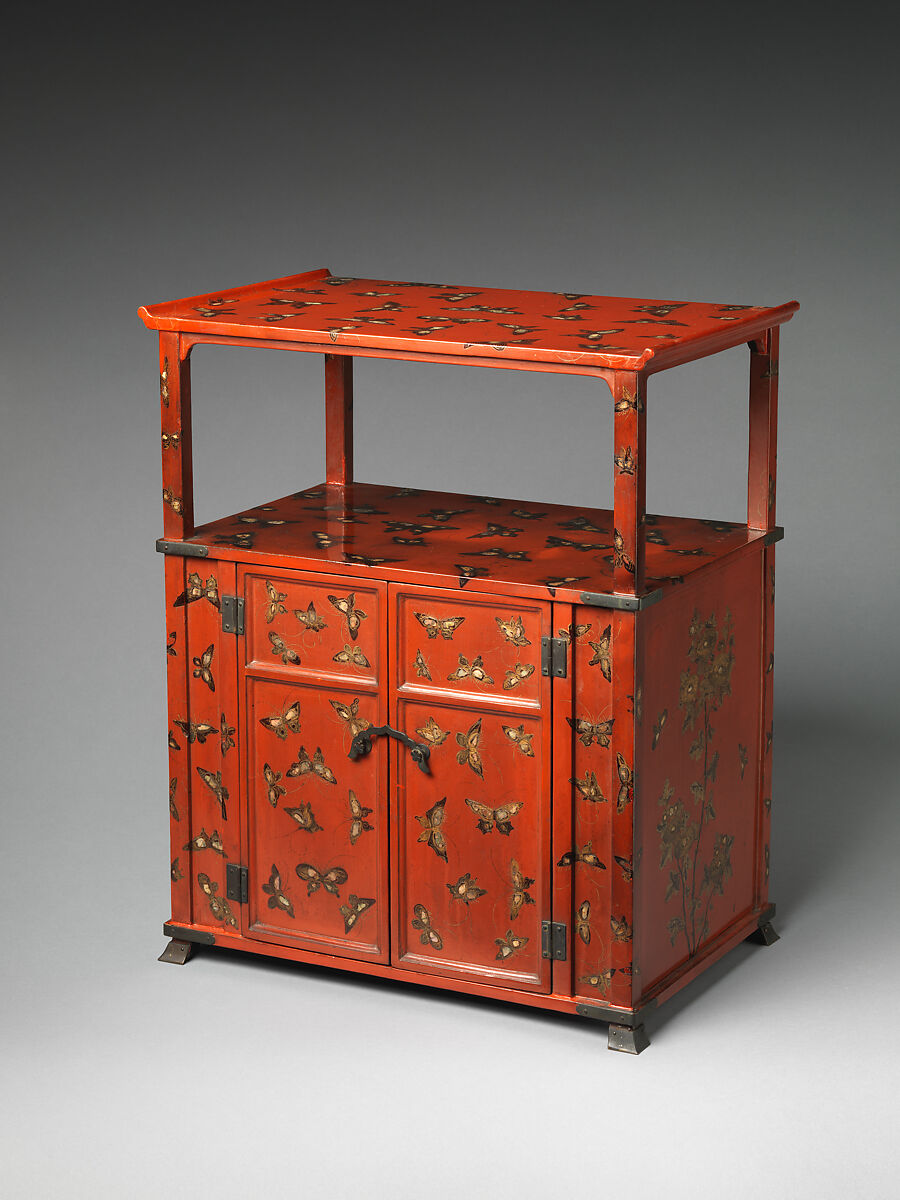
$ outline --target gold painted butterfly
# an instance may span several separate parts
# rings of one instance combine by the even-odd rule
[[[490,833],[495,826],[499,834],[507,836],[514,830],[510,820],[523,808],[524,801],[513,801],[495,808],[467,798],[464,802],[479,819],[477,825],[480,831],[484,834]]]
[[[511,510],[510,515],[517,519],[535,520],[544,518],[549,514],[546,512],[536,512],[518,508]]]
[[[350,892],[348,899],[348,903],[340,905],[339,911],[344,918],[344,927],[345,933],[349,933],[361,915],[376,903],[375,898],[361,898]]]
[[[614,404],[614,411],[617,413],[624,413],[630,411],[637,413],[643,412],[643,403],[639,395],[633,395],[628,389],[623,387],[621,398]]]
[[[172,508],[175,513],[180,515],[183,511],[183,502],[181,498],[177,496],[168,488],[164,488],[162,494],[163,500]]]
[[[588,985],[597,989],[601,995],[606,996],[613,976],[616,972],[616,968],[609,968],[604,971],[585,976],[579,978],[579,982],[588,984]]]
[[[269,631],[268,638],[272,646],[272,654],[276,657],[280,657],[285,665],[293,664],[298,666],[301,661],[299,654],[287,645],[281,636],[273,631]]]
[[[430,746],[435,747],[441,746],[449,735],[449,731],[443,731],[433,717],[429,717],[423,726],[415,730]]]
[[[267,798],[272,807],[277,807],[278,801],[280,797],[286,794],[286,789],[278,783],[282,778],[282,773],[274,770],[269,763],[263,763],[263,770],[264,778],[267,790]]]
[[[198,852],[208,849],[225,857],[225,848],[218,830],[214,830],[210,836],[203,826],[200,833],[183,846],[183,850],[190,850]]]
[[[427,908],[422,903],[418,903],[413,906],[414,917],[411,922],[413,928],[420,931],[420,942],[427,947],[439,950],[443,947],[442,938],[432,925],[432,918]]]
[[[330,784],[336,784],[336,778],[330,768],[325,764],[322,750],[318,746],[311,760],[305,748],[301,746],[298,755],[298,760],[290,765],[287,770],[287,776],[294,778],[311,774]]]
[[[339,895],[339,886],[347,882],[348,876],[346,870],[341,867],[332,867],[321,873],[317,868],[307,863],[300,863],[294,868],[297,874],[307,885],[307,895],[311,896],[321,888],[334,895]]]
[[[177,656],[177,652],[175,648],[175,644],[177,639],[177,631],[173,631],[168,634],[168,639],[166,645],[166,652],[167,656]]]
[[[224,712],[222,713],[220,723],[221,750],[223,755],[235,746],[235,741],[232,735],[235,733],[235,728],[228,725]]]
[[[313,531],[312,536],[318,549],[325,549],[329,548],[335,544],[336,539],[323,531]],[[295,610],[295,615],[297,615],[298,610]]]
[[[500,524],[488,522],[484,531],[469,536],[469,539],[481,538],[500,537],[508,538],[517,536],[522,532],[522,528],[508,527]]]
[[[603,794],[602,789],[597,779],[595,772],[589,770],[583,779],[573,779],[571,781],[584,798],[591,802],[607,802],[607,798]]]
[[[532,746],[532,741],[535,733],[525,733],[525,728],[523,723],[516,727],[502,725],[503,732],[519,749],[523,755],[530,757],[534,757],[534,752]]]
[[[633,866],[632,861],[623,857],[616,855],[614,858],[616,863],[620,868],[622,872],[624,881],[630,883],[633,879]]]
[[[617,753],[617,771],[620,782],[616,809],[618,813],[623,812],[625,808],[633,799],[633,772],[628,766],[621,753]]]
[[[477,682],[491,684],[495,681],[488,675],[483,666],[483,659],[480,654],[470,663],[464,655],[458,654],[458,668],[447,676],[448,681],[461,681],[470,677]]]
[[[352,641],[356,640],[362,621],[367,618],[367,614],[361,610],[356,608],[355,601],[355,593],[351,593],[345,598],[330,595],[326,598],[346,619],[349,635]]]
[[[353,790],[349,790],[349,805],[351,817],[351,826],[349,835],[351,844],[355,844],[363,832],[371,831],[375,828],[365,819],[373,812],[371,808],[363,806],[358,800]]]
[[[506,669],[506,676],[502,685],[504,690],[511,690],[517,687],[534,673],[535,668],[533,664],[517,663],[513,666]]]
[[[285,740],[288,732],[299,734],[300,730],[300,703],[296,701],[284,708],[281,713],[260,719],[259,723],[265,728],[275,733],[279,739]]]
[[[417,838],[417,842],[430,846],[438,857],[447,862],[447,852],[446,841],[441,827],[444,821],[446,796],[427,810],[425,815],[415,815],[415,820],[423,827]]]
[[[477,567],[461,564],[454,564],[454,569],[458,572],[460,589],[465,587],[472,578],[486,577],[490,575],[488,568],[482,567]]]
[[[457,752],[457,762],[461,765],[468,765],[478,777],[483,779],[483,766],[479,750],[480,743],[482,719],[480,717],[465,734],[461,732],[456,734],[456,740],[460,748]]]
[[[575,928],[577,934],[585,945],[589,945],[591,938],[590,916],[591,910],[590,901],[586,900],[578,906],[576,913]]]
[[[168,732],[168,745],[169,749],[176,750],[180,750],[180,746],[177,742],[171,729]]]
[[[559,630],[559,637],[569,644],[585,636],[591,630],[591,623],[586,624],[572,624]]]
[[[345,644],[343,648],[333,656],[333,662],[352,665],[367,669],[371,664],[359,646],[352,646]]]
[[[473,901],[486,894],[486,890],[477,886],[476,880],[468,872],[460,876],[456,883],[445,884],[452,898],[463,902],[467,905]]]
[[[415,672],[417,677],[424,677],[430,681],[432,678],[428,665],[420,649],[417,649],[414,664]]]
[[[594,723],[585,718],[565,718],[585,747],[590,747],[595,740],[600,747],[609,748],[610,740],[614,723],[614,718]]]
[[[357,696],[349,706],[339,701],[331,700],[329,702],[342,722],[346,723],[349,732],[352,738],[371,726],[371,722],[362,717],[358,716],[358,711],[360,700]]]
[[[177,778],[171,778],[169,785],[169,808],[170,814],[174,820],[178,821],[180,818],[175,801],[175,793],[177,786]]]
[[[619,473],[633,475],[635,470],[636,461],[632,451],[632,447],[628,445],[614,456],[614,461]]]
[[[287,913],[290,917],[294,917],[294,909],[291,901],[284,893],[282,889],[282,882],[280,873],[276,865],[272,864],[270,875],[268,882],[261,885],[262,891],[269,896],[268,905],[269,909],[279,909]]]
[[[614,544],[613,566],[620,567],[632,574],[635,572],[635,565],[634,560],[625,552],[625,542],[623,537],[618,529],[614,529]]]
[[[557,865],[561,867],[569,866],[578,863],[604,870],[607,868],[592,849],[592,842],[588,841],[583,847],[574,849],[563,854]]]
[[[200,873],[197,877],[198,884],[201,890],[205,894],[214,917],[228,925],[237,928],[238,923],[231,909],[227,899],[221,898],[217,895],[219,884],[213,881],[204,873]]]
[[[506,640],[519,647],[532,644],[526,636],[523,622],[521,616],[512,616],[506,621],[499,617],[495,618],[498,627]]]
[[[322,827],[317,823],[309,802],[305,802],[298,807],[285,807],[283,810],[291,819],[295,821],[299,828],[307,832],[313,833],[321,830]]]
[[[268,597],[268,601],[265,614],[265,619],[266,623],[272,623],[276,615],[286,613],[286,608],[283,602],[287,598],[287,594],[279,592],[271,582],[266,579],[265,584]]]
[[[530,888],[535,883],[534,879],[525,876],[515,859],[510,861],[510,871],[512,886],[512,890],[510,902],[510,919],[515,920],[522,908],[526,905],[536,903],[529,893]]]
[[[206,739],[209,735],[217,732],[214,726],[204,723],[196,723],[175,719],[174,724],[180,728],[187,738],[189,744],[193,744],[195,741],[200,744],[205,744]]]
[[[214,654],[214,644],[210,644],[199,657],[192,657],[192,661],[194,665],[193,677],[198,678],[208,686],[211,691],[215,692],[215,684],[211,669],[212,662]]]
[[[659,741],[663,729],[666,723],[668,716],[668,710],[664,708],[659,714],[657,719],[653,726],[652,742],[651,749],[655,749]],[[740,774],[743,776],[743,769]]]
[[[740,743],[738,745],[740,773],[740,778],[743,779],[746,767],[748,764],[748,751],[747,747]]]
[[[306,610],[298,609],[294,609],[293,613],[297,620],[310,632],[319,632],[327,627],[325,622],[317,613],[313,602],[311,600]]]
[[[466,617],[458,617],[438,618],[427,613],[414,612],[414,617],[423,627],[430,640],[436,639],[439,635],[445,640],[451,640],[455,631],[464,621]]]
[[[619,918],[611,914],[610,921],[610,926],[613,936],[613,940],[619,942],[629,942],[632,938],[632,928],[624,915]]]
[[[589,661],[588,666],[599,665],[602,675],[607,682],[611,682],[611,656],[610,652],[611,640],[611,623],[599,635],[599,641],[589,640],[589,644],[594,651],[594,655]]]
[[[522,949],[527,945],[529,938],[521,935],[515,934],[510,928],[507,932],[504,938],[495,938],[495,944],[498,948],[496,956],[496,960],[503,961],[511,956],[516,952]]]
[[[173,607],[184,606],[204,598],[208,600],[216,609],[220,609],[220,600],[217,582],[214,576],[209,576],[204,584],[199,574],[192,572],[188,575],[187,587],[173,602]]]
[[[173,883],[182,880],[184,876],[179,864],[179,856],[176,856],[172,861],[170,867],[170,876]]]
[[[165,407],[169,407],[168,369],[168,359],[166,355],[164,358],[164,365],[160,375],[160,390],[161,402]]]
[[[226,804],[230,794],[223,784],[220,770],[214,773],[197,766],[196,771],[204,783],[213,793],[220,808],[222,819],[227,821]]]

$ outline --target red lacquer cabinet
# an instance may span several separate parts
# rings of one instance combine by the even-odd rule
[[[159,330],[167,638],[172,908],[164,961],[185,962],[195,944],[224,946],[594,1017],[608,1023],[610,1047],[637,1053],[647,1044],[643,1016],[743,939],[775,940],[768,890],[771,783],[776,443],[778,332],[797,304],[771,308],[511,291],[341,277],[322,270],[139,310],[147,326]],[[590,375],[614,412],[614,509],[609,511],[354,481],[352,358],[377,357]],[[326,474],[324,482],[197,528],[193,520],[189,352],[198,343],[286,348],[325,356]],[[645,512],[647,378],[657,371],[743,343],[750,349],[748,513],[746,525]]]

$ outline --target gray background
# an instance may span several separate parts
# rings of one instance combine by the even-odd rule
[[[604,5],[201,5],[77,7],[60,19],[39,5],[6,32],[2,224],[2,687],[0,731],[3,908],[0,1190],[7,1197],[117,1196],[536,1197],[552,1193],[815,1198],[896,1196],[897,958],[897,247],[896,86],[884,5],[857,4],[840,21],[821,5]],[[779,518],[788,531],[779,555],[773,889],[783,939],[769,950],[744,945],[651,1021],[652,1048],[637,1060],[605,1051],[605,1027],[220,953],[178,970],[155,963],[168,906],[162,571],[155,338],[136,319],[136,306],[318,267],[364,276],[729,302],[803,304],[782,335]],[[609,503],[611,428],[606,390],[585,379],[361,361],[357,370],[358,478],[565,502]],[[323,470],[321,360],[200,348],[194,358],[198,517],[211,518],[319,481]],[[650,510],[729,518],[742,515],[746,445],[746,350],[657,376],[650,384]]]

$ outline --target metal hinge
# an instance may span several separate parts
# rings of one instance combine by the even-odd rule
[[[248,902],[249,890],[248,869],[240,864],[228,863],[226,867],[226,893],[227,899],[244,904]]]
[[[567,925],[562,922],[542,921],[541,933],[542,958],[563,961],[567,960]]]
[[[567,658],[568,644],[566,640],[562,638],[542,637],[541,642],[541,669],[542,675],[563,678],[567,677]]]
[[[245,630],[244,619],[244,610],[245,602],[243,598],[224,595],[221,598],[221,608],[222,628],[224,632],[243,636]]]

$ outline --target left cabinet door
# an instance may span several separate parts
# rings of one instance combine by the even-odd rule
[[[387,748],[378,738],[371,753],[353,760],[347,756],[355,733],[387,722],[385,585],[331,576],[239,566],[238,595],[244,598],[245,629],[239,671],[245,862],[248,869],[247,936],[326,954],[388,962],[389,954]]]

